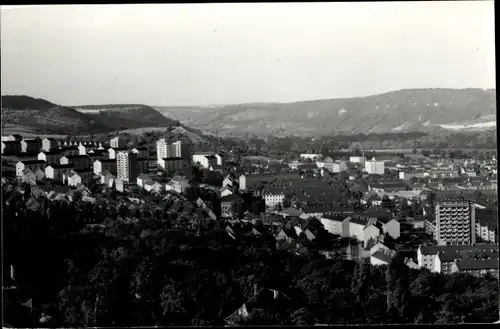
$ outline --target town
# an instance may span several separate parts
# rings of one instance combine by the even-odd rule
[[[295,155],[295,160],[289,161],[262,156],[247,156],[243,165],[242,155],[231,149],[208,152],[193,152],[193,146],[170,136],[167,130],[164,137],[145,145],[135,145],[120,135],[107,139],[57,140],[53,138],[24,139],[21,135],[2,136],[2,184],[4,209],[11,207],[15,194],[24,195],[25,207],[36,212],[45,204],[65,202],[95,209],[82,215],[81,232],[105,232],[123,225],[151,218],[160,223],[186,222],[185,228],[194,229],[197,237],[211,228],[236,242],[249,238],[273,237],[276,250],[305,258],[350,261],[374,268],[386,268],[396,258],[409,269],[445,275],[472,275],[478,278],[498,278],[497,177],[496,155],[482,161],[470,157],[452,158],[415,151],[405,155],[356,149],[318,153],[311,150]],[[224,316],[225,324],[234,324],[252,317],[251,307],[259,309],[265,306],[251,306],[251,300],[264,291],[255,284],[245,303]],[[118,209],[117,220],[110,222],[106,215],[96,215],[101,206],[112,206]],[[16,264],[12,263],[9,281],[16,288]],[[141,233],[148,235],[155,234],[151,228]],[[282,293],[274,285],[275,298]],[[125,231],[117,234],[123,238],[128,235]]]

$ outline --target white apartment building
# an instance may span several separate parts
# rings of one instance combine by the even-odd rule
[[[130,183],[135,183],[138,176],[138,167],[137,154],[127,151],[121,151],[117,152],[116,156],[117,166],[117,178]]]
[[[358,163],[364,165],[365,161],[365,158],[362,156],[350,156],[349,158],[349,162],[354,163]]]
[[[197,153],[193,154],[192,159],[193,163],[198,163],[203,167],[208,169],[210,166],[221,165],[222,163],[222,159],[220,156],[213,153]]]
[[[45,151],[50,151],[54,149],[58,148],[58,142],[53,138],[46,138],[42,140],[42,150]]]
[[[365,171],[370,174],[374,174],[383,175],[385,171],[385,166],[383,161],[376,161],[374,157],[370,160],[365,162]]]
[[[160,160],[160,159],[171,158],[182,158],[182,143],[181,141],[177,141],[170,144],[169,144],[167,140],[163,139],[161,139],[157,141],[157,160],[159,164]]]
[[[470,245],[476,243],[476,237],[475,208],[472,202],[465,200],[450,200],[448,201],[440,201],[435,207],[435,216],[436,220],[435,231],[435,238],[439,245],[445,245],[449,244],[460,245]]]
[[[34,172],[38,169],[45,170],[45,168],[47,164],[45,161],[41,160],[23,160],[25,161],[21,161],[17,162],[16,167],[16,176],[18,177],[22,177],[22,173],[24,169],[28,169]]]
[[[284,191],[270,191],[264,193],[264,198],[266,207],[273,208],[275,208],[278,204],[282,204],[285,198],[285,194]]]

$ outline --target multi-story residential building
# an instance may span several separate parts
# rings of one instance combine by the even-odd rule
[[[498,222],[495,214],[488,217],[484,216],[480,216],[476,221],[476,237],[480,238],[482,241],[486,241],[492,243],[497,243],[498,229]]]
[[[453,264],[451,269],[451,273],[466,273],[471,274],[476,276],[480,276],[484,275],[488,273],[492,274],[494,277],[499,278],[499,259],[497,256],[496,258],[484,259],[460,260],[456,260]]]
[[[456,244],[454,245],[475,244],[476,238],[475,208],[472,202],[465,200],[445,200],[437,203],[435,207],[435,219],[436,217],[435,232],[433,235],[439,245]]]
[[[325,214],[321,216],[320,221],[328,232],[334,235],[343,236],[343,232],[346,231],[344,228],[349,222],[350,218],[344,215]]]
[[[108,150],[107,148],[109,159],[116,159],[117,157],[117,153],[120,152],[128,152],[128,149],[124,148],[109,148]]]
[[[45,151],[50,151],[58,148],[58,141],[53,138],[46,138],[42,140],[42,150]]]
[[[58,164],[49,164],[45,169],[45,177],[48,179],[56,181],[62,181],[63,177],[63,174],[68,171],[76,168],[73,165],[69,164],[64,165]]]
[[[285,190],[280,188],[270,188],[272,189],[267,189],[263,194],[265,202],[266,207],[270,208],[274,208],[278,206],[278,203],[282,205],[285,198]]]
[[[174,170],[179,170],[183,168],[183,162],[182,158],[178,157],[174,157],[170,158],[164,158],[159,160],[159,166],[163,169],[167,171]]]
[[[116,174],[117,172],[117,163],[116,159],[101,159],[103,160],[98,160],[94,161],[93,165],[93,169],[94,173],[100,175],[106,172],[106,171],[112,174]]]
[[[208,169],[211,166],[215,166],[219,164],[222,160],[221,159],[220,162],[215,153],[196,153],[192,155],[192,160],[194,164],[198,163],[203,167]]]
[[[146,147],[137,147],[130,150],[134,153],[138,155],[138,158],[149,158],[149,149]]]
[[[88,169],[91,167],[92,163],[90,157],[86,155],[74,155],[70,156],[62,156],[60,159],[59,163],[64,165],[71,164],[77,169]]]
[[[372,159],[365,162],[365,171],[369,174],[374,174],[383,175],[385,172],[385,165],[383,161],[376,161],[375,158],[372,158]]]
[[[157,141],[157,159],[158,163],[161,159],[168,158],[183,158],[183,154],[184,156],[185,154],[183,151],[184,148],[181,141],[178,141],[171,143],[164,139],[161,139]]]
[[[450,259],[456,260],[467,259],[474,259],[478,257],[483,258],[498,258],[499,252],[498,245],[488,244],[479,244],[477,245],[460,245],[438,246],[419,246],[417,253],[417,259],[419,267],[424,267],[431,271],[435,271],[437,270],[442,271],[442,263],[443,261],[448,264],[446,266],[450,265]],[[436,265],[436,255],[440,256],[439,260],[440,264]]]
[[[234,195],[229,195],[225,197],[221,198],[221,214],[224,216],[228,216],[228,217],[233,215],[232,208],[235,203],[238,202],[242,201],[241,197],[238,195],[236,195],[232,194]]]
[[[33,139],[31,140],[23,140],[20,142],[21,146],[21,152],[26,153],[37,153],[41,151],[42,145],[42,141],[39,139]]]
[[[433,272],[441,273],[446,274],[451,274],[452,268],[453,263],[454,263],[457,256],[456,254],[448,253],[444,253],[440,254],[436,254],[434,257],[434,268]]]
[[[61,151],[58,149],[54,149],[56,150],[48,151],[43,151],[38,154],[38,160],[42,160],[46,162],[48,164],[58,164],[60,160],[61,156]]]
[[[2,141],[2,154],[6,155],[11,154],[16,154],[21,153],[21,143],[17,141]]]
[[[128,151],[121,151],[117,152],[116,156],[117,164],[117,178],[129,183],[135,183],[137,179],[138,173],[138,165],[137,154],[131,152],[127,150]]]
[[[124,138],[120,137],[116,137],[110,140],[110,147],[112,148],[119,149],[126,148],[127,146],[127,142]]]
[[[38,169],[46,170],[45,169],[45,168],[47,164],[45,161],[41,160],[25,160],[17,162],[16,167],[16,176],[18,177],[22,177],[22,171],[25,169],[29,169],[34,172]]]

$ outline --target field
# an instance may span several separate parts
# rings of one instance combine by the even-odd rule
[[[38,137],[43,138],[48,138],[50,137],[58,139],[63,139],[67,137],[67,135],[49,134],[38,133],[34,128],[26,126],[9,124],[4,124],[2,127],[2,135],[6,136],[7,135],[15,134],[19,134],[26,138],[34,138],[38,136]]]

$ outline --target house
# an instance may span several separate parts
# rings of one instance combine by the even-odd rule
[[[186,179],[180,176],[174,176],[165,186],[165,190],[168,191],[172,190],[177,192],[178,193],[183,193],[186,188],[190,186],[189,181]]]
[[[73,169],[75,170],[70,170],[64,173],[63,176],[63,183],[65,183],[69,186],[77,186],[80,184],[89,185],[92,181],[93,172],[89,169]]]
[[[45,177],[48,179],[56,181],[62,181],[62,177],[65,172],[70,170],[75,169],[73,165],[69,164],[65,165],[55,164],[49,164],[45,169]]]
[[[412,220],[413,228],[416,229],[424,229],[425,227],[425,216],[421,215],[415,215]]]
[[[344,231],[342,235],[344,237],[353,237],[360,241],[365,241],[363,232],[368,222],[367,220],[355,217],[348,217],[346,223],[348,224],[343,226]]]
[[[160,183],[156,181],[150,180],[146,180],[144,183],[144,189],[149,192],[153,191],[157,193],[160,193],[163,189],[163,185]]]
[[[438,246],[419,246],[417,253],[417,258],[418,266],[426,268],[431,271],[435,271],[436,267],[435,263],[436,259],[435,255],[448,254],[455,259],[467,259],[474,258],[475,255],[485,255],[491,258],[498,257],[499,251],[497,244],[478,244],[474,245],[460,245]]]
[[[382,217],[377,217],[377,222],[381,224],[383,232],[386,234],[390,235],[393,239],[397,239],[399,238],[401,233],[400,224],[396,219],[392,218]]]
[[[23,140],[20,142],[21,148],[21,152],[24,153],[36,153],[40,152],[42,148],[42,144],[41,140],[37,139],[34,139],[30,140]]]
[[[380,206],[382,201],[382,198],[377,194],[373,192],[367,192],[361,199],[361,204],[365,205],[369,205]]]
[[[496,258],[486,259],[460,260],[455,261],[452,266],[451,273],[466,273],[471,274],[476,276],[480,276],[484,275],[488,273],[492,274],[494,277],[499,278],[499,259],[497,256]]]
[[[71,164],[77,169],[87,169],[91,167],[91,160],[89,156],[87,155],[74,155],[72,156],[64,156],[60,158],[60,164],[65,164],[63,165]]]
[[[132,153],[136,153],[138,156],[138,158],[149,158],[150,155],[149,150],[147,147],[143,146],[144,147],[137,147],[132,149],[131,151]]]
[[[229,217],[233,215],[232,212],[232,208],[235,203],[243,201],[242,200],[242,198],[238,195],[228,195],[228,196],[221,198],[220,203],[221,201],[221,213],[224,215]]]
[[[6,155],[11,154],[16,154],[21,153],[21,146],[20,142],[16,141],[2,141],[2,154]]]
[[[27,168],[23,170],[22,171],[21,179],[23,183],[27,183],[31,185],[36,185],[36,177],[35,173],[31,170]]]
[[[45,168],[47,164],[45,161],[41,160],[23,160],[16,163],[16,176],[18,177],[22,177],[22,171],[25,169],[29,169],[34,172],[38,169],[46,170],[45,169]]]
[[[80,142],[77,148],[78,148],[79,153],[77,154],[82,155],[87,155],[89,151],[93,149],[93,146],[88,144],[89,143],[82,143]]]
[[[285,189],[281,188],[267,188],[263,193],[264,198],[266,207],[270,208],[274,208],[278,206],[278,204],[284,205],[283,204],[283,202],[285,198]]]
[[[439,254],[434,255],[434,267],[433,272],[441,273],[446,274],[451,274],[452,266],[457,258],[461,258],[461,255],[457,254],[449,253],[443,253]]]
[[[196,153],[192,155],[192,159],[193,163],[197,163],[203,167],[204,168],[210,168],[210,166],[215,165],[222,165],[222,158],[218,155],[214,153]]]
[[[112,187],[116,180],[117,179],[116,176],[107,171],[105,172],[103,172],[100,176],[100,184],[103,184],[107,186]]]
[[[314,153],[304,153],[299,155],[301,159],[306,159],[315,160],[320,159],[322,156],[322,154]]]
[[[100,175],[105,172],[109,172],[113,174],[117,174],[117,163],[116,159],[103,159],[99,160],[95,160],[93,163],[93,170],[95,174]]]
[[[38,160],[42,160],[46,162],[48,164],[58,164],[61,156],[61,151],[57,149],[49,151],[42,151],[37,155]]]
[[[155,176],[156,178],[156,175],[152,174],[141,174],[137,177],[137,181],[136,182],[139,187],[144,188],[146,182],[148,181],[152,181]]]
[[[117,191],[124,192],[125,190],[128,186],[128,182],[125,181],[119,178],[118,178],[114,181],[115,187],[115,188]]]
[[[13,135],[6,136],[2,136],[2,141],[15,141],[20,142],[24,139],[23,138],[21,135],[17,134],[11,134]]]
[[[349,219],[350,218],[344,215],[325,214],[320,217],[320,221],[323,225],[324,227],[329,233],[340,236],[343,236],[343,232],[347,229],[343,228],[347,225],[348,225]]]
[[[381,251],[393,257],[396,255],[396,251],[393,250],[385,245],[381,242],[379,242],[370,248],[370,255],[373,254],[378,251]]]
[[[372,266],[389,265],[390,262],[392,258],[391,256],[385,253],[381,250],[379,250],[374,253],[370,255],[370,263]]]
[[[181,170],[183,167],[183,161],[181,157],[173,157],[171,158],[162,158],[158,160],[158,163],[160,167],[167,171],[174,171]]]
[[[50,151],[58,148],[58,142],[53,138],[46,138],[42,140],[42,150],[45,151]]]
[[[377,226],[374,224],[370,224],[366,226],[365,226],[363,230],[363,239],[364,245],[366,248],[369,244],[369,241],[377,241],[379,238],[381,234],[381,229]]]

